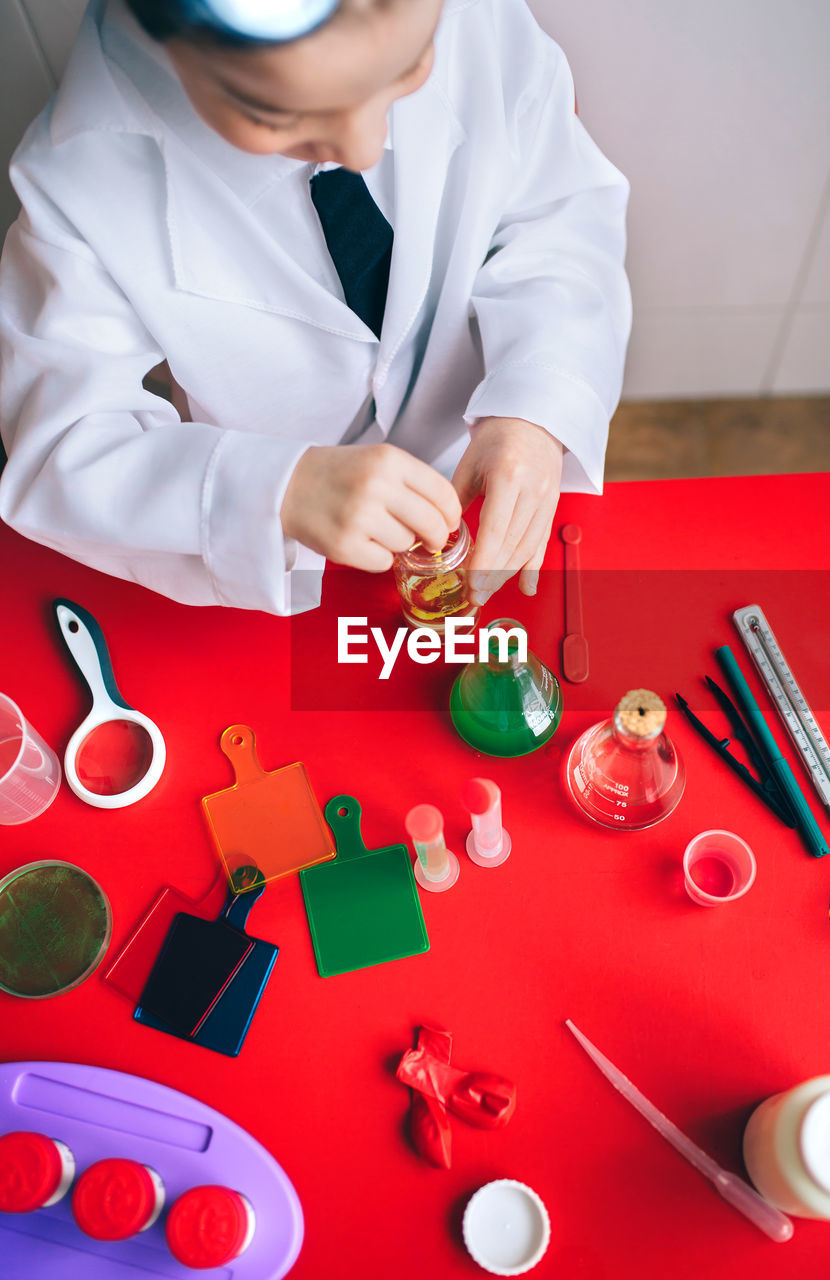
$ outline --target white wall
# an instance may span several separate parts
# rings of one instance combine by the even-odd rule
[[[627,397],[744,393],[830,391],[830,3],[826,0],[530,0],[538,19],[566,50],[575,76],[581,117],[598,142],[632,181],[629,264],[636,315],[625,386]]]
[[[595,138],[632,181],[629,263],[636,315],[625,388],[628,398],[830,391],[830,0],[529,0],[540,23],[564,46],[575,74],[581,118]],[[51,92],[82,11],[83,0],[0,0],[0,159],[4,162],[26,125]],[[0,229],[14,217],[13,194],[6,182],[0,189]]]
[[[85,0],[0,0],[0,174],[0,237],[16,215],[17,201],[6,174],[8,160],[28,124],[47,101],[59,78],[85,6]]]

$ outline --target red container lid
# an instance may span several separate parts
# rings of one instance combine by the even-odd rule
[[[441,812],[433,805],[425,803],[416,806],[408,811],[405,817],[404,824],[408,834],[412,840],[424,844],[429,844],[438,839],[443,833],[443,818]]]
[[[155,1212],[157,1205],[157,1187],[145,1166],[133,1160],[121,1158],[109,1158],[97,1162],[87,1168],[77,1181],[72,1199],[72,1209],[77,1224],[87,1235],[100,1240],[120,1240],[128,1238],[141,1231]]]
[[[56,1193],[63,1174],[63,1164],[59,1150],[54,1141],[39,1132],[17,1131],[0,1136],[0,1212],[25,1213],[41,1208]]]
[[[491,780],[477,777],[469,779],[462,787],[462,802],[465,808],[470,812],[477,815],[481,815],[489,811],[499,799],[499,790],[496,784]]]
[[[178,1198],[170,1210],[166,1224],[166,1237],[171,1253],[181,1264],[196,1269],[204,1269],[224,1265],[234,1260],[241,1251],[249,1231],[249,1211],[246,1201],[236,1192],[219,1185],[205,1185],[189,1189]]]

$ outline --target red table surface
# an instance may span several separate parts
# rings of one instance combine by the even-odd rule
[[[339,977],[318,978],[297,876],[272,884],[252,913],[248,930],[281,946],[277,965],[239,1059],[224,1058],[134,1023],[129,1004],[97,976],[62,997],[29,1003],[0,994],[2,1058],[73,1060],[142,1074],[221,1108],[272,1151],[298,1189],[307,1231],[291,1280],[415,1280],[481,1276],[460,1240],[463,1208],[474,1189],[493,1178],[514,1177],[537,1189],[551,1212],[552,1240],[539,1277],[816,1277],[826,1270],[830,1225],[798,1220],[792,1243],[776,1246],[729,1207],[612,1089],[562,1026],[569,1016],[654,1102],[727,1168],[741,1171],[741,1133],[752,1107],[768,1095],[830,1069],[830,1004],[824,990],[830,959],[830,860],[817,862],[713,755],[675,708],[667,725],[689,769],[686,795],[668,820],[642,833],[606,832],[578,816],[562,793],[558,769],[563,750],[633,683],[686,693],[714,728],[726,732],[700,677],[719,674],[711,651],[730,642],[826,833],[828,821],[754,674],[729,615],[739,605],[760,603],[827,733],[828,548],[826,530],[830,475],[611,484],[603,498],[563,496],[557,520],[582,523],[586,629],[597,674],[581,690],[563,683],[566,712],[555,738],[530,758],[501,761],[479,756],[456,738],[443,708],[453,670],[423,667],[424,711],[392,710],[383,685],[361,711],[292,711],[289,682],[290,620],[232,610],[188,608],[87,569],[2,529],[2,686],[59,754],[87,708],[87,695],[58,637],[50,601],[64,595],[94,613],[103,627],[122,694],[161,725],[168,747],[167,771],[153,794],[132,808],[107,813],[84,805],[63,785],[51,810],[32,823],[3,829],[0,874],[39,857],[75,861],[99,880],[112,902],[114,955],[161,886],[171,883],[194,895],[211,883],[215,861],[198,802],[233,781],[217,738],[234,721],[253,726],[264,769],[304,760],[321,805],[341,791],[360,799],[367,847],[403,841],[403,815],[412,804],[431,800],[445,813],[447,842],[461,854],[461,880],[448,894],[421,896],[432,949],[426,954]],[[518,1084],[517,1110],[506,1129],[486,1134],[453,1120],[453,1168],[445,1173],[420,1162],[406,1138],[409,1092],[394,1079],[394,1067],[422,1022],[451,1029],[457,1064],[504,1073]],[[734,829],[756,850],[759,877],[739,903],[703,910],[685,897],[678,867],[687,840],[710,826]],[[498,871],[481,871],[462,854],[468,824],[458,796],[464,779],[490,775],[501,785],[513,855]],[[560,574],[551,571],[532,605],[508,589],[487,608],[526,620],[532,648],[558,672],[562,609]],[[338,689],[343,677],[322,641],[337,601],[359,615],[363,575],[340,573],[302,633],[319,667],[320,688]],[[661,615],[683,634],[683,644],[658,634]],[[553,540],[547,564],[558,570],[562,547]]]

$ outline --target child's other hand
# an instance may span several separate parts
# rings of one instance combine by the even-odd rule
[[[404,551],[420,540],[431,550],[440,550],[461,519],[460,501],[451,483],[431,466],[393,445],[385,444],[311,447],[301,457],[291,477],[281,509],[283,533],[337,563],[373,572],[389,570],[395,553]]]
[[[560,493],[563,446],[542,427],[522,419],[492,417],[481,420],[474,428],[471,442],[461,459],[452,480],[464,510],[479,493],[484,492],[475,549],[469,565],[473,603],[482,604],[511,577],[519,571],[519,589],[525,594],[534,596]]]

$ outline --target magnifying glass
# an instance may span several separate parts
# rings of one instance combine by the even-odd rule
[[[164,739],[155,723],[124,700],[116,684],[103,632],[93,615],[67,599],[57,599],[52,604],[62,637],[92,696],[92,706],[87,716],[73,734],[66,748],[64,770],[68,784],[79,798],[98,808],[113,809],[128,806],[143,798],[158,782],[163,772],[166,756]]]

